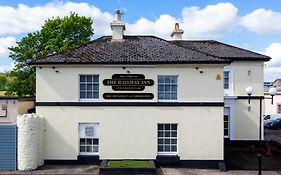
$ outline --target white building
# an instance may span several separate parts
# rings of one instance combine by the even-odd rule
[[[259,107],[259,100],[263,95],[263,69],[264,61],[269,61],[269,57],[239,48],[215,41],[189,41],[181,40],[183,31],[177,25],[171,36],[176,40],[169,41],[153,36],[124,36],[125,25],[121,21],[118,12],[116,18],[111,24],[113,35],[99,38],[77,48],[61,53],[50,55],[33,63],[36,67],[36,113],[45,118],[46,127],[45,140],[45,159],[50,161],[59,160],[73,161],[86,159],[90,160],[97,159],[159,159],[163,160],[173,158],[188,164],[199,163],[216,164],[224,159],[224,138],[228,137],[234,141],[253,141],[258,140]],[[244,89],[251,85],[254,89],[251,104],[248,104],[248,98]]]

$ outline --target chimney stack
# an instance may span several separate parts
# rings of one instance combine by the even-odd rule
[[[173,40],[181,40],[182,39],[182,35],[184,32],[184,30],[181,30],[179,27],[179,23],[176,23],[175,26],[175,30],[171,33],[170,37],[171,36]]]
[[[120,10],[116,10],[115,13],[115,18],[111,24],[110,24],[112,32],[112,40],[115,41],[123,40],[124,31],[125,29],[125,25],[121,20],[121,14]]]

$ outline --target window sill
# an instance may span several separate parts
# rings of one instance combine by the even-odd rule
[[[99,99],[79,99],[79,102],[99,102]]]
[[[176,103],[179,101],[175,100],[158,100],[158,102],[163,103],[161,102],[166,103],[170,103],[168,102]]]

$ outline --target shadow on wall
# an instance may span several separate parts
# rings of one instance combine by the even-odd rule
[[[234,130],[234,134],[235,140],[258,140],[259,138],[259,118],[260,120],[259,111],[259,99],[251,99],[251,103],[249,105],[247,100],[237,100],[236,103],[236,116],[234,116],[234,125],[235,129]],[[237,127],[235,126],[239,126],[239,128]]]
[[[73,128],[73,132],[69,133],[64,132],[64,129],[68,129],[66,125],[67,121],[64,123],[52,123],[52,124],[46,120],[45,121],[45,155],[44,157],[45,161],[48,160],[69,160],[69,161],[73,160],[77,160],[77,156],[79,155],[79,146],[78,148],[79,143],[78,136],[77,136],[78,132],[78,124],[76,128]],[[71,140],[77,140],[75,145],[74,145],[70,143],[72,141],[68,141],[71,137]],[[76,139],[72,137],[77,137],[77,138]],[[72,133],[77,133],[73,135]],[[55,126],[52,125],[57,125]]]

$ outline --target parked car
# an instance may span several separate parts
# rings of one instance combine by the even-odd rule
[[[277,118],[273,119],[264,120],[268,122],[264,123],[264,126],[269,129],[281,129],[281,118]]]
[[[264,116],[264,120],[273,119],[281,118],[281,114],[269,114],[271,115],[266,115]]]

